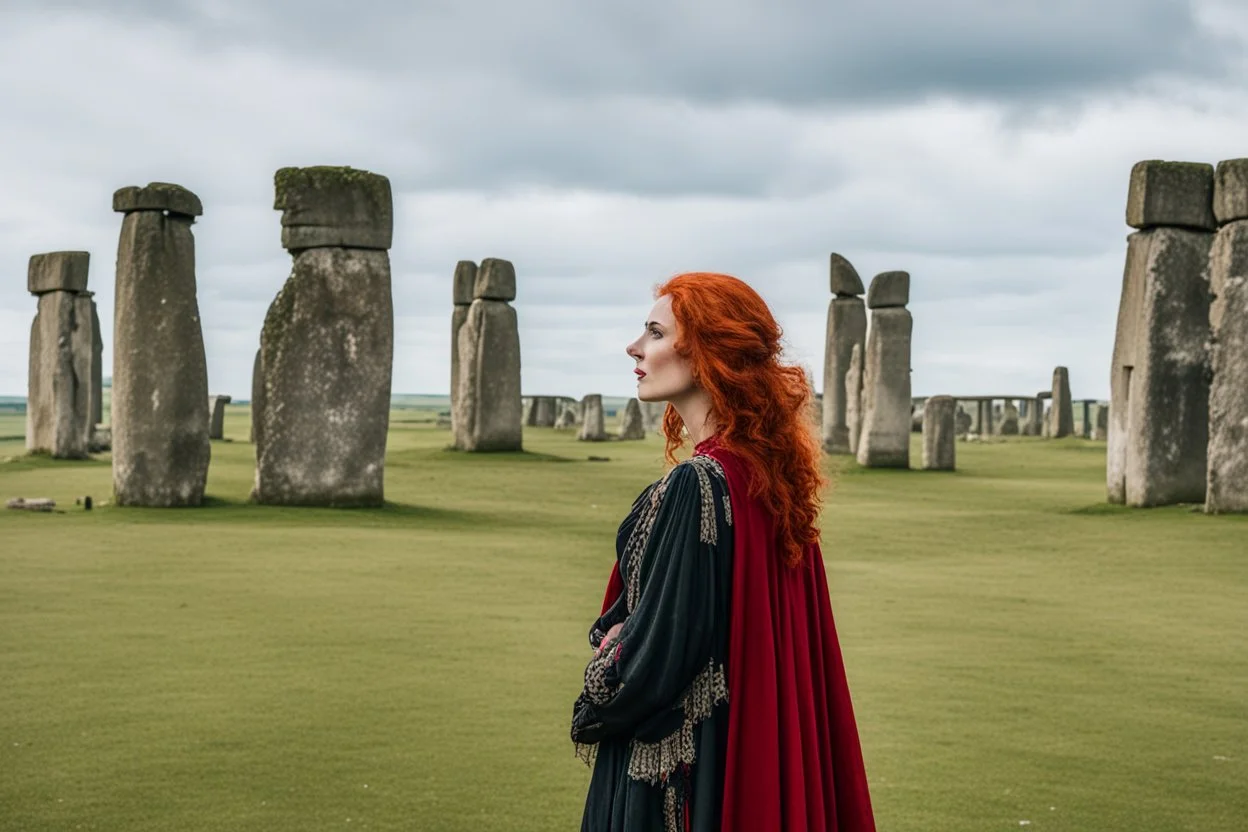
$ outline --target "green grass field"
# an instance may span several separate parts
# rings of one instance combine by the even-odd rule
[[[659,440],[590,446],[548,429],[529,430],[524,454],[468,455],[445,450],[449,435],[418,411],[395,411],[387,467],[387,508],[378,510],[274,509],[246,503],[253,472],[246,407],[229,408],[226,442],[214,442],[208,506],[197,510],[78,509],[76,496],[108,501],[112,478],[106,458],[78,463],[25,458],[20,440],[0,441],[0,497],[53,497],[65,513],[0,512],[0,830],[488,830],[530,832],[577,829],[588,772],[572,755],[566,726],[588,651],[585,640],[613,557],[613,532],[638,490],[662,472]],[[881,832],[995,830],[1244,830],[1248,815],[1248,517],[1207,517],[1186,506],[1133,512],[1103,505],[1103,443],[1024,440],[959,446],[958,474],[866,470],[830,459],[837,480],[824,516],[825,555]],[[0,416],[0,436],[21,436],[20,417]]]

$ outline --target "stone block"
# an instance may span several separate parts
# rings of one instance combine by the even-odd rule
[[[202,502],[211,452],[204,409],[208,394],[206,361],[196,292],[194,240],[190,218],[178,213],[143,210],[126,213],[122,223],[115,282],[113,373],[111,408],[114,496],[116,505],[157,507],[198,506]]]
[[[186,217],[197,217],[203,214],[202,203],[198,196],[188,189],[176,184],[154,182],[144,187],[134,186],[123,187],[115,192],[113,198],[113,211],[127,213],[138,211],[159,211]]]
[[[922,430],[923,444],[922,468],[926,470],[954,470],[956,461],[956,438],[957,432],[956,415],[957,411],[956,402],[949,396],[940,395],[928,398],[924,405]]]
[[[476,299],[469,308],[467,319],[460,330],[458,344],[460,364],[459,393],[456,402],[457,410],[454,417],[456,447],[470,452],[522,451],[523,415],[521,389],[521,357],[516,310],[504,301]]]
[[[1248,512],[1248,220],[1239,220],[1224,226],[1217,234],[1210,259],[1211,289],[1215,297],[1211,311],[1211,378],[1209,394],[1209,432],[1207,450],[1207,490],[1205,508],[1209,513]]]
[[[1074,434],[1074,417],[1068,371],[1067,367],[1056,367],[1053,372],[1052,383],[1052,393],[1050,415],[1051,422],[1048,436],[1052,438],[1062,438]]]
[[[457,403],[459,398],[462,361],[459,348],[459,334],[468,318],[469,310],[469,305],[455,304],[452,310],[451,333],[451,373],[450,386],[451,426],[453,437],[455,434],[456,415],[459,411]]]
[[[1219,162],[1215,170],[1213,193],[1213,209],[1215,218],[1220,225],[1240,220],[1248,219],[1248,158],[1239,158]]]
[[[226,404],[233,400],[229,395],[209,396],[208,403],[209,429],[209,438],[219,440],[224,438],[223,432],[225,408]]]
[[[477,264],[472,261],[463,260],[458,262],[455,269],[453,280],[453,303],[457,306],[467,306],[471,304],[474,298],[475,283],[478,270]]]
[[[864,344],[853,344],[849,366],[844,377],[843,386],[845,398],[845,416],[850,454],[857,456],[862,429],[862,405]],[[825,404],[825,415],[828,408]]]
[[[485,258],[476,273],[472,298],[501,301],[510,301],[516,298],[516,277],[513,264],[509,261],[496,258]]]
[[[830,280],[832,293],[839,296],[861,296],[864,292],[864,287],[860,276],[850,262],[840,254],[832,253],[830,257]]]
[[[856,297],[836,297],[830,301],[827,317],[823,384],[824,396],[822,411],[822,435],[824,451],[831,454],[851,454],[847,413],[845,378],[851,362],[854,347],[864,348],[867,331],[867,316],[863,299]]]
[[[275,208],[282,211],[282,246],[293,253],[312,248],[335,247],[387,250],[391,247],[393,234],[393,207],[390,181],[385,176],[348,167],[319,166],[302,168],[289,167],[279,169],[275,175]]]
[[[605,423],[601,394],[589,394],[582,398],[580,407],[582,420],[577,439],[581,441],[601,442],[608,439],[605,429]]]
[[[1107,404],[1102,403],[1097,405],[1095,420],[1095,427],[1092,438],[1097,441],[1106,441],[1108,433],[1108,424],[1109,408]]]
[[[544,396],[536,397],[534,406],[533,423],[534,427],[553,427],[557,417],[556,412],[556,402],[554,397]]]
[[[1136,163],[1131,170],[1125,222],[1132,228],[1143,229],[1159,226],[1183,227],[1200,230],[1212,230],[1217,226],[1213,211],[1213,193],[1214,169],[1212,165],[1201,163],[1148,160]]]
[[[857,461],[865,467],[909,468],[910,431],[912,318],[908,310],[898,307],[874,310],[863,363],[862,431],[857,452]]]
[[[959,436],[964,436],[970,433],[973,427],[973,417],[960,405],[958,405],[955,416],[955,433]]]
[[[1108,501],[1136,506],[1205,502],[1209,420],[1206,345],[1210,338],[1209,265],[1213,234],[1177,228],[1158,228],[1129,235],[1112,364],[1106,471]]]
[[[641,440],[645,438],[645,431],[640,403],[636,398],[630,398],[627,403],[621,424],[619,440]]]
[[[390,408],[393,349],[393,314],[390,260],[386,251],[331,247],[306,250],[294,256],[291,274],[268,309],[261,335],[263,390],[256,440],[257,467],[252,499],[262,504],[320,506],[381,506],[384,502],[385,452]]]
[[[871,309],[901,307],[907,306],[909,299],[910,275],[904,271],[890,271],[878,274],[872,281],[867,294],[867,307]]]
[[[37,295],[54,291],[83,292],[87,290],[90,252],[80,251],[63,251],[32,255],[28,265],[28,292]]]
[[[39,295],[38,310],[31,328],[26,424],[26,447],[28,451],[43,453],[62,459],[82,459],[88,456],[92,426],[90,415],[90,384],[93,336],[90,296],[63,291]]]
[[[1001,418],[996,428],[997,435],[1005,436],[1014,436],[1020,434],[1020,416],[1018,408],[1012,400],[1006,400],[1003,405],[1002,409]]]
[[[98,315],[97,304],[91,299],[92,359],[89,396],[90,402],[90,421],[93,426],[103,423],[103,379],[102,364],[103,344],[101,327]]]
[[[262,366],[262,350],[258,349],[253,360],[253,373],[251,381],[251,389],[249,406],[250,412],[250,422],[249,441],[253,444],[257,444],[257,438],[261,423],[260,413],[263,407],[264,385]]]

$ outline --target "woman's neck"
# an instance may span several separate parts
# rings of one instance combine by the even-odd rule
[[[678,400],[669,401],[680,417],[695,447],[718,432],[719,426],[711,417],[712,406],[709,395],[703,390],[699,389]]]

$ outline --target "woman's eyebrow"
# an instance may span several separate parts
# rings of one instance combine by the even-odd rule
[[[648,328],[653,326],[662,329],[663,325],[655,321],[647,321],[645,325]]]

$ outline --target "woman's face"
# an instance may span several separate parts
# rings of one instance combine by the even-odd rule
[[[658,299],[648,316],[643,334],[626,348],[626,353],[636,361],[638,399],[649,402],[666,401],[678,401],[695,389],[691,366],[687,360],[675,351],[678,332],[669,297],[663,296]]]

